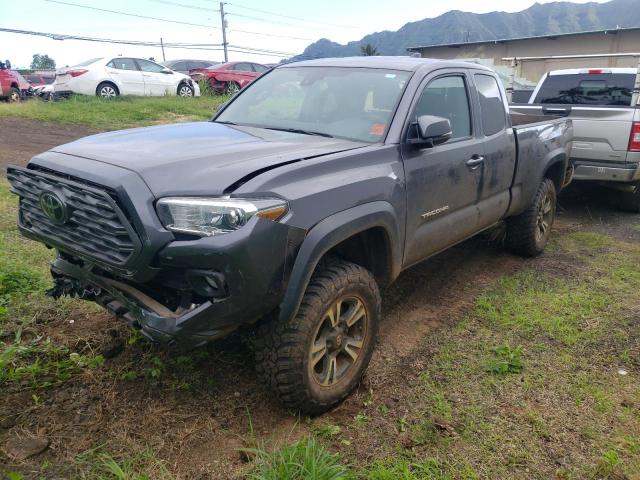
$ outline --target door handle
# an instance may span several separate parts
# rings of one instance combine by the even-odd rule
[[[467,159],[466,165],[472,169],[473,170],[479,167],[484,161],[484,157],[480,155],[474,154],[468,161]]]

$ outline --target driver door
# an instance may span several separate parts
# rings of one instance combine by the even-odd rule
[[[430,115],[448,118],[451,123],[453,136],[445,143],[430,148],[403,141],[402,153],[406,177],[407,207],[406,239],[404,265],[408,266],[418,262],[471,235],[478,231],[482,214],[476,207],[482,187],[482,164],[473,161],[482,158],[482,143],[475,138],[475,129],[471,97],[469,88],[470,80],[464,70],[445,70],[428,77],[423,84],[423,89],[414,104],[407,133],[409,139],[418,134],[415,123],[420,115]]]

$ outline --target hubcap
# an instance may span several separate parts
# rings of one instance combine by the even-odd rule
[[[114,88],[110,86],[103,86],[100,91],[100,95],[105,98],[111,98],[116,96],[116,92]]]
[[[309,367],[312,379],[321,386],[331,386],[337,383],[345,376],[360,357],[367,334],[367,311],[362,301],[355,297],[342,297],[335,302],[325,313],[317,329],[309,354]]]
[[[18,102],[20,99],[20,97],[18,93],[16,92],[11,92],[10,98],[10,102]]]
[[[551,196],[548,192],[542,199],[537,215],[536,228],[536,241],[539,243],[545,239],[549,232],[553,218],[553,204]]]
[[[190,88],[188,86],[182,85],[179,92],[180,96],[185,97],[190,97],[192,96],[192,92]]]

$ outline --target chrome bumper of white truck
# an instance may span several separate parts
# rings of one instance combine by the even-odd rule
[[[595,165],[576,164],[573,180],[586,180],[608,182],[617,182],[628,183],[640,180],[640,165],[631,165],[628,167],[614,167]]]

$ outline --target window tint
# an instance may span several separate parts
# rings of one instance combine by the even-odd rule
[[[479,95],[483,129],[485,136],[491,136],[505,129],[506,124],[505,107],[497,81],[494,77],[482,74],[476,74],[474,77],[477,90]]]
[[[139,70],[133,59],[127,58],[116,58],[109,62],[107,66],[117,69],[124,70]]]
[[[449,76],[435,79],[424,89],[416,106],[415,116],[430,115],[446,118],[450,120],[452,128],[452,138],[459,138],[466,137],[471,135],[471,121],[468,97],[464,79],[460,76]]]
[[[150,61],[141,59],[136,59],[136,61],[142,71],[152,73],[161,73],[164,68],[164,67],[160,65]]]
[[[542,85],[535,99],[535,103],[560,104],[586,104],[616,106],[630,106],[635,78],[635,74],[604,74],[580,74],[552,75],[548,76]]]
[[[258,64],[253,64],[253,67],[256,72],[261,73],[265,72],[265,71],[269,70],[269,68],[265,66]]]
[[[253,72],[253,70],[250,64],[246,63],[241,63],[234,65],[232,68],[232,70],[237,71],[242,71]]]
[[[179,61],[181,62],[176,62],[168,66],[173,70],[179,71],[183,71],[196,67],[191,67],[189,66],[189,62]]]

